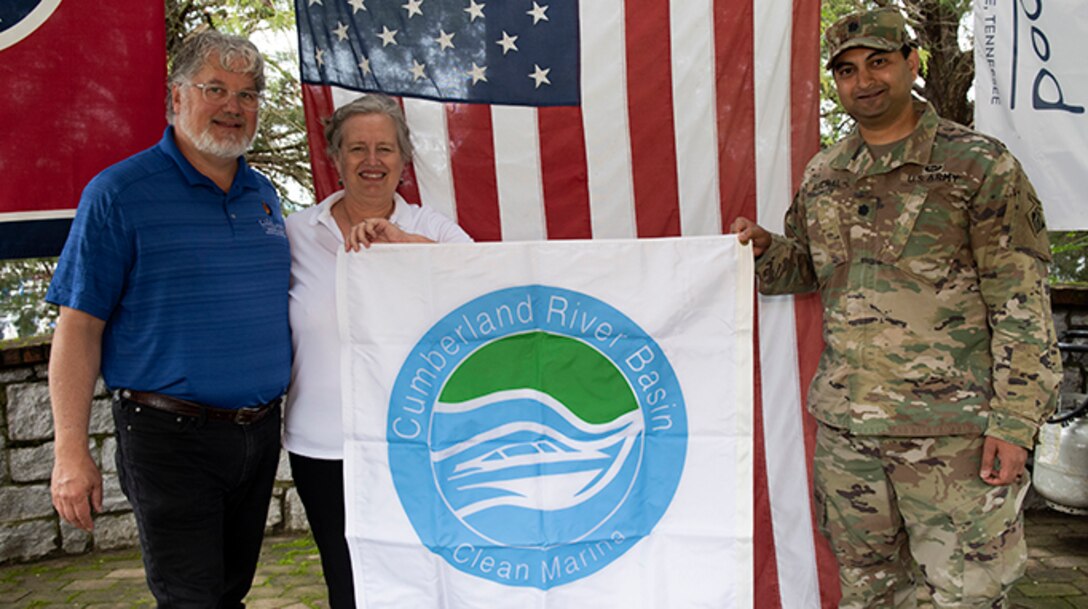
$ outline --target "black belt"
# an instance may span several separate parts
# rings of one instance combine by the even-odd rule
[[[225,409],[208,406],[162,394],[125,389],[121,389],[114,392],[118,397],[149,408],[180,415],[204,418],[210,420],[231,422],[243,425],[254,423],[261,420],[281,404],[282,398],[278,398],[268,403],[255,407],[248,407],[236,409]]]

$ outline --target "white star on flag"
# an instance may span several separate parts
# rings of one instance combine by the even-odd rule
[[[496,44],[500,45],[503,49],[503,55],[505,56],[509,50],[517,51],[519,50],[515,43],[518,37],[519,36],[511,36],[505,31],[503,31],[501,40],[496,41]]]
[[[382,33],[376,35],[382,39],[382,44],[383,48],[391,44],[396,46],[397,44],[395,37],[399,30],[389,30],[388,27],[383,25],[383,29]]]
[[[413,80],[417,80],[421,79],[425,77],[425,65],[413,59],[413,65],[410,70],[413,75]]]
[[[316,61],[319,66],[324,66],[324,56],[325,52],[324,49],[317,48],[315,52],[315,57]]]
[[[533,25],[535,25],[541,20],[545,21],[549,20],[545,13],[548,9],[548,5],[540,6],[534,0],[533,4],[533,8],[525,13],[533,17]]]
[[[535,81],[535,88],[539,88],[543,84],[551,84],[550,80],[547,78],[550,68],[543,69],[538,65],[534,64],[534,73],[527,75]]]
[[[472,78],[472,84],[474,85],[481,81],[488,82],[485,73],[487,66],[478,66],[474,61],[472,64],[472,68],[465,73]]]
[[[307,68],[317,72],[316,79],[334,81],[356,91],[380,90],[418,98],[470,103],[535,106],[576,106],[580,103],[579,70],[579,20],[574,6],[543,0],[510,0],[505,4],[482,0],[321,0],[329,6],[305,8],[306,1],[296,0],[305,29],[301,43]],[[317,46],[325,49],[323,65],[319,67],[313,57]],[[413,70],[413,58],[425,66],[422,76]],[[365,4],[365,11],[352,15],[351,5]],[[360,64],[364,56],[369,60],[368,71]]]
[[[401,6],[408,12],[407,18],[410,19],[415,15],[423,15],[422,11],[420,7],[423,0],[408,0],[408,2]]]
[[[483,8],[487,5],[483,4],[477,4],[474,0],[470,0],[470,4],[469,7],[464,9],[465,12],[469,13],[470,17],[470,22],[474,22],[476,18],[484,18]]]
[[[365,0],[348,0],[348,4],[353,7],[352,13],[353,15],[360,10],[365,11],[367,10],[364,3]]]
[[[438,37],[434,39],[439,45],[441,50],[447,50],[445,49],[456,48],[452,41],[455,33],[446,33],[444,30],[440,29],[440,33]]]
[[[361,61],[359,62],[358,66],[364,75],[364,76],[371,73],[370,63],[369,58],[363,57]]]
[[[312,6],[315,4],[321,4],[323,7],[322,0],[309,0],[308,5],[308,6]]]
[[[336,27],[333,32],[340,41],[345,41],[348,37],[348,32],[349,28],[348,25],[338,21]]]

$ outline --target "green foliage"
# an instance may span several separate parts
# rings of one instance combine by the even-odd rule
[[[1052,284],[1062,284],[1082,286],[1088,286],[1088,231],[1055,231],[1050,233],[1052,257],[1050,280]]]
[[[164,0],[166,12],[167,54],[172,57],[176,48],[190,32],[209,27],[222,31],[247,37],[258,31],[283,31],[293,28],[295,23],[293,5],[289,0]]]
[[[4,261],[0,266],[0,339],[9,339],[51,333],[57,313],[56,308],[46,303],[44,298],[56,264],[56,258],[41,258]]]

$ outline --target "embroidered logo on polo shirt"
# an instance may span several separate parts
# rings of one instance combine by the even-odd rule
[[[277,222],[274,218],[268,217],[258,219],[259,223],[264,230],[265,234],[286,238],[285,225],[281,222]]]
[[[259,218],[258,222],[264,230],[265,234],[275,236],[286,238],[285,225],[282,220],[277,220],[273,214],[273,209],[268,202],[261,200],[261,206],[267,217]]]

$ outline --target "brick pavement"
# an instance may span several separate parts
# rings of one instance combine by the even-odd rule
[[[1023,609],[1088,609],[1088,516],[1073,516],[1045,509],[1027,511],[1026,530],[1029,547],[1029,561],[1026,574],[1010,596],[1016,607]]]
[[[92,554],[0,567],[0,606],[20,609],[75,608],[100,609],[154,606],[145,584],[138,551],[128,550]],[[1023,609],[1088,609],[1088,516],[1071,516],[1044,509],[1028,511],[1027,528],[1030,555],[1027,574],[1012,593],[1013,606]],[[249,609],[323,609],[327,607],[318,554],[311,538],[303,536],[266,538],[254,586],[246,602]]]
[[[141,607],[154,607],[154,602],[147,588],[138,550],[102,552],[25,564],[0,567],[0,606],[16,609],[88,608],[103,609]],[[266,537],[254,584],[246,601],[247,609],[327,609],[328,605],[316,546],[309,536]]]

